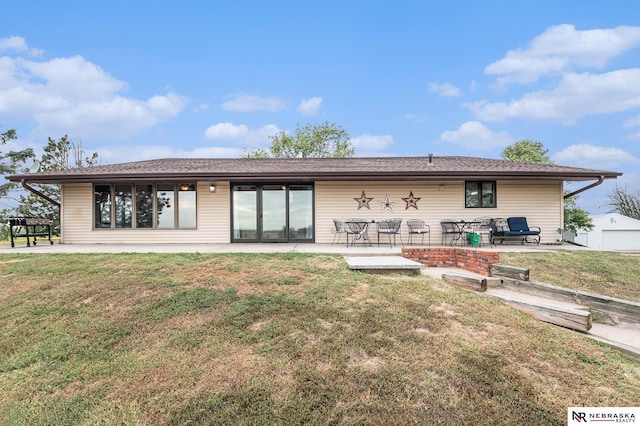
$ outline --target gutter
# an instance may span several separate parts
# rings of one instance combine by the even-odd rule
[[[44,199],[50,203],[56,205],[59,209],[61,205],[59,202],[52,199],[46,195],[32,187],[28,185],[24,179],[22,179],[21,182],[22,186],[28,191]]]
[[[599,185],[604,181],[605,177],[601,175],[600,177],[599,175],[598,181],[591,184],[587,186],[572,192],[564,195],[564,197],[563,197],[565,200],[585,191]]]

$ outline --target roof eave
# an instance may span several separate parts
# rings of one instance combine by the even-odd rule
[[[25,174],[5,177],[13,182],[21,182],[57,184],[68,183],[113,182],[155,182],[159,181],[178,182],[189,180],[204,181],[275,181],[279,180],[318,181],[369,181],[390,180],[399,181],[403,180],[420,181],[459,180],[499,179],[508,180],[523,180],[534,179],[572,181],[584,181],[602,178],[607,179],[615,179],[623,174],[615,172],[606,172],[589,174],[581,173],[499,172],[492,171],[482,172],[477,171],[464,173],[456,172],[421,171],[417,172],[377,172],[373,175],[359,171],[340,172],[280,173],[205,173],[201,172],[193,173],[186,172],[166,173],[132,173],[110,174],[81,175],[75,176],[54,174],[43,176]]]

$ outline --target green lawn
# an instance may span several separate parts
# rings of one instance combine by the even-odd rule
[[[510,425],[514,424],[565,425],[568,406],[640,406],[640,363],[579,334],[540,322],[494,300],[425,276],[371,275],[349,270],[341,256],[296,254],[216,254],[22,255],[0,255],[0,424],[22,425],[167,424],[375,424]],[[585,272],[594,260],[578,253],[559,256],[568,275]],[[593,272],[595,286],[609,269],[634,268],[613,255]],[[609,270],[609,280],[638,299],[639,284],[625,281],[634,271],[619,277]],[[532,266],[532,279],[543,281],[538,271]]]
[[[529,268],[532,280],[545,282],[564,287],[640,302],[640,253],[628,254],[597,251],[558,250],[551,253],[501,253],[500,258],[502,263]]]

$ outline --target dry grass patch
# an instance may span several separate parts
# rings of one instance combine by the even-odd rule
[[[488,418],[505,423],[564,424],[568,405],[640,405],[640,364],[575,333],[544,324],[498,302],[424,276],[370,275],[349,270],[340,256],[286,254],[278,255],[130,255],[43,256],[36,262],[11,262],[3,265],[8,275],[0,278],[3,297],[0,324],[4,332],[0,353],[0,416],[9,424],[410,424],[428,421],[433,424],[485,423]]]

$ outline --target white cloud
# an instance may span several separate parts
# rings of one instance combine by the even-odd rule
[[[275,124],[269,124],[256,129],[251,129],[247,126],[243,124],[239,125],[235,125],[232,123],[218,123],[209,127],[205,132],[205,138],[210,140],[232,142],[237,145],[241,145],[247,147],[257,147],[268,146],[270,143],[270,136],[271,136],[281,131]]]
[[[601,147],[588,144],[574,144],[553,155],[552,158],[555,163],[605,170],[608,170],[617,167],[621,164],[631,164],[640,162],[638,158],[627,152],[621,149],[612,147]]]
[[[263,110],[270,112],[278,112],[286,107],[284,101],[276,97],[262,97],[244,94],[236,95],[233,99],[222,104],[222,108],[227,111],[250,112]]]
[[[113,164],[132,161],[138,161],[162,158],[239,158],[244,152],[243,148],[237,147],[202,147],[191,150],[182,150],[175,147],[164,145],[130,145],[125,153],[120,145],[110,145],[97,148],[95,151],[100,154],[101,164]]]
[[[625,140],[640,140],[640,132],[636,132],[628,135],[623,138]]]
[[[197,113],[208,110],[210,108],[208,104],[202,103],[201,103],[193,108],[193,112]]]
[[[43,50],[29,47],[23,37],[15,36],[3,38],[0,39],[0,52],[5,51],[14,51],[18,53],[24,53],[30,56],[39,56],[43,54]]]
[[[126,83],[118,80],[108,74],[98,66],[85,60],[80,55],[68,58],[56,58],[43,62],[38,62],[27,60],[19,60],[18,65],[29,74],[30,84],[35,85],[39,81],[47,82],[44,89],[78,101],[87,99],[92,100],[110,98],[114,93],[128,88]]]
[[[579,31],[572,25],[564,24],[548,28],[544,33],[533,39],[526,50],[517,49],[509,51],[504,58],[489,65],[485,68],[485,73],[500,76],[497,81],[499,85],[511,82],[528,83],[537,81],[541,76],[559,73],[570,69],[574,66],[601,69],[613,58],[628,50],[632,49],[640,45],[640,27],[621,26],[611,29],[599,29]]]
[[[105,101],[75,103],[59,108],[50,108],[45,111],[37,112],[34,116],[38,124],[34,133],[43,135],[54,134],[70,134],[84,138],[102,139],[119,138],[125,138],[136,134],[166,119],[171,118],[184,108],[187,98],[170,93],[165,96],[155,96],[148,100],[144,101],[116,96]]]
[[[316,115],[324,99],[320,97],[314,97],[309,99],[303,99],[297,107],[297,111],[301,114],[305,116],[309,116]]]
[[[640,115],[637,116],[623,123],[623,127],[636,127],[640,126]]]
[[[216,140],[235,140],[240,138],[246,135],[249,131],[248,127],[244,124],[236,126],[232,123],[224,122],[226,123],[220,123],[213,125],[206,129],[205,134],[205,139]]]
[[[394,142],[393,137],[389,135],[372,135],[366,134],[351,139],[350,141],[354,148],[358,156],[363,156],[374,155],[381,152],[392,145]]]
[[[462,95],[459,88],[449,83],[444,83],[440,84],[436,83],[429,83],[428,88],[429,91],[439,94],[442,97],[458,97]]]
[[[512,100],[508,103],[502,102],[487,103],[483,101],[466,105],[482,120],[499,121],[512,118],[519,118],[560,121],[566,123],[572,123],[584,116],[625,111],[640,106],[640,68],[635,68],[600,74],[584,74],[567,73],[553,90],[542,90],[526,94],[519,99]]]
[[[35,135],[44,136],[59,134],[67,134],[82,138],[105,139],[129,137],[163,121],[174,117],[182,111],[188,102],[186,97],[173,93],[153,96],[146,100],[123,97],[118,93],[128,87],[125,83],[109,75],[98,66],[79,56],[67,58],[55,58],[44,62],[6,56],[0,59],[0,114],[11,119],[31,119],[36,122]]]
[[[445,131],[441,133],[441,140],[473,150],[486,150],[496,148],[504,147],[513,142],[514,138],[506,132],[495,132],[490,129],[481,123],[476,121],[470,121],[462,124],[457,130],[451,131]]]

